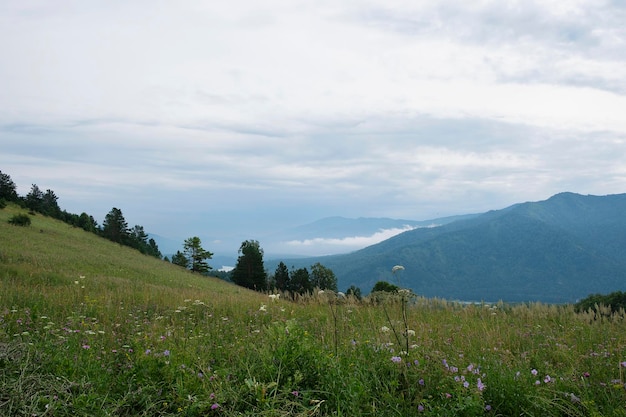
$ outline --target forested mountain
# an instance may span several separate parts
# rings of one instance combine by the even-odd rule
[[[368,293],[377,281],[384,280],[412,289],[419,295],[463,300],[571,302],[593,293],[603,293],[626,289],[626,194],[603,196],[586,196],[570,193],[560,193],[545,201],[524,203],[432,228],[421,228],[408,231],[380,243],[346,255],[290,260],[284,262],[290,266],[309,265],[318,261],[335,271],[340,289],[355,285]],[[393,276],[390,269],[397,264],[403,265],[405,270]]]

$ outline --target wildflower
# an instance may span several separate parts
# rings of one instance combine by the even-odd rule
[[[552,380],[550,376],[549,375],[545,375],[547,376],[544,379],[544,383],[550,383]]]
[[[220,407],[219,404],[215,403],[211,405],[211,410],[216,410]]]
[[[424,406],[421,404],[419,404],[417,410],[418,408],[418,412],[423,412],[424,410]]]
[[[542,383],[538,380],[536,380],[535,383],[535,385],[539,385]]]
[[[486,387],[484,383],[482,382],[480,378],[478,378],[477,383],[477,387],[479,391],[483,391]]]
[[[418,382],[419,385],[424,386],[425,384],[425,383],[424,379],[420,379]]]
[[[408,329],[407,331],[407,335],[412,337],[416,335],[414,334],[416,334],[414,330]]]
[[[290,393],[296,397],[300,396],[299,395],[299,392],[296,390],[295,390]]]
[[[536,369],[532,369],[531,372],[532,375],[535,376],[539,373],[538,372]]]
[[[485,407],[485,411],[491,411],[492,408],[491,405],[487,404]]]
[[[151,349],[146,349],[145,354],[148,355],[151,353]]]
[[[470,384],[468,381],[464,381],[463,385],[465,389],[466,388],[469,388]]]
[[[419,365],[419,361],[417,360],[418,359],[414,360],[414,365],[417,366]]]
[[[266,312],[267,310],[265,303],[264,305],[263,303],[259,309],[259,311],[261,311]]]
[[[445,393],[445,397],[449,399],[450,398],[453,396],[449,393]]]
[[[626,361],[622,361],[624,362],[620,362],[620,366],[623,367],[625,367],[626,369]]]
[[[390,328],[386,326],[382,326],[381,329],[382,332],[385,333],[389,332],[390,330]]]
[[[168,350],[166,349],[163,353],[164,356],[170,356],[170,350]]]
[[[392,362],[396,363],[400,363],[402,360],[400,356],[392,356],[391,359]]]
[[[583,377],[588,378],[590,377],[590,373],[588,372],[584,372],[583,375]]]

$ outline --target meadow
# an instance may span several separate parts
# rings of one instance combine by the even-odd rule
[[[626,327],[622,312],[595,318],[592,313],[576,314],[570,305],[520,304],[465,304],[438,299],[426,299],[406,292],[358,301],[327,292],[293,300],[250,291],[214,278],[204,277],[40,215],[33,216],[31,227],[12,226],[6,221],[21,210],[11,205],[0,211],[0,416],[493,416],[626,416]]]

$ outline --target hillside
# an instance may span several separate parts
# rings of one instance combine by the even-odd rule
[[[31,216],[32,226],[24,227],[10,225],[7,220],[15,214],[26,211],[10,205],[0,211],[0,305],[12,305],[11,292],[19,288],[30,292],[34,304],[44,304],[57,297],[73,294],[72,285],[89,285],[89,294],[97,294],[94,300],[104,303],[113,303],[138,298],[151,305],[153,298],[159,298],[161,306],[175,306],[184,298],[193,299],[219,297],[260,297],[260,295],[220,280],[192,274],[176,266],[149,256],[142,255],[136,250],[117,244],[61,222],[38,214]],[[82,275],[84,281],[74,284]]]
[[[420,295],[462,300],[572,302],[593,293],[603,293],[626,289],[626,194],[605,196],[584,196],[571,193],[561,193],[545,201],[519,204],[500,210],[491,211],[477,217],[457,221],[435,228],[411,230],[380,243],[346,255],[286,261],[289,266],[306,266],[318,261],[333,269],[338,278],[340,289],[355,285],[368,292],[377,280],[387,280],[412,289]],[[394,277],[391,273],[392,266],[397,264],[405,265],[405,270]]]

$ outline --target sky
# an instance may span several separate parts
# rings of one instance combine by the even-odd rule
[[[199,235],[206,250],[234,255],[243,239],[259,239],[275,231],[308,223],[328,216],[375,217],[420,220],[499,209],[518,202],[543,200],[562,191],[599,195],[626,193],[626,19],[626,3],[620,0],[517,1],[309,0],[178,0],[42,1],[0,0],[0,171],[10,175],[24,196],[33,184],[55,191],[63,210],[93,215],[100,223],[113,206],[121,209],[129,225],[140,224],[149,232],[176,240]],[[389,235],[382,230],[377,238],[363,239],[361,245]]]

